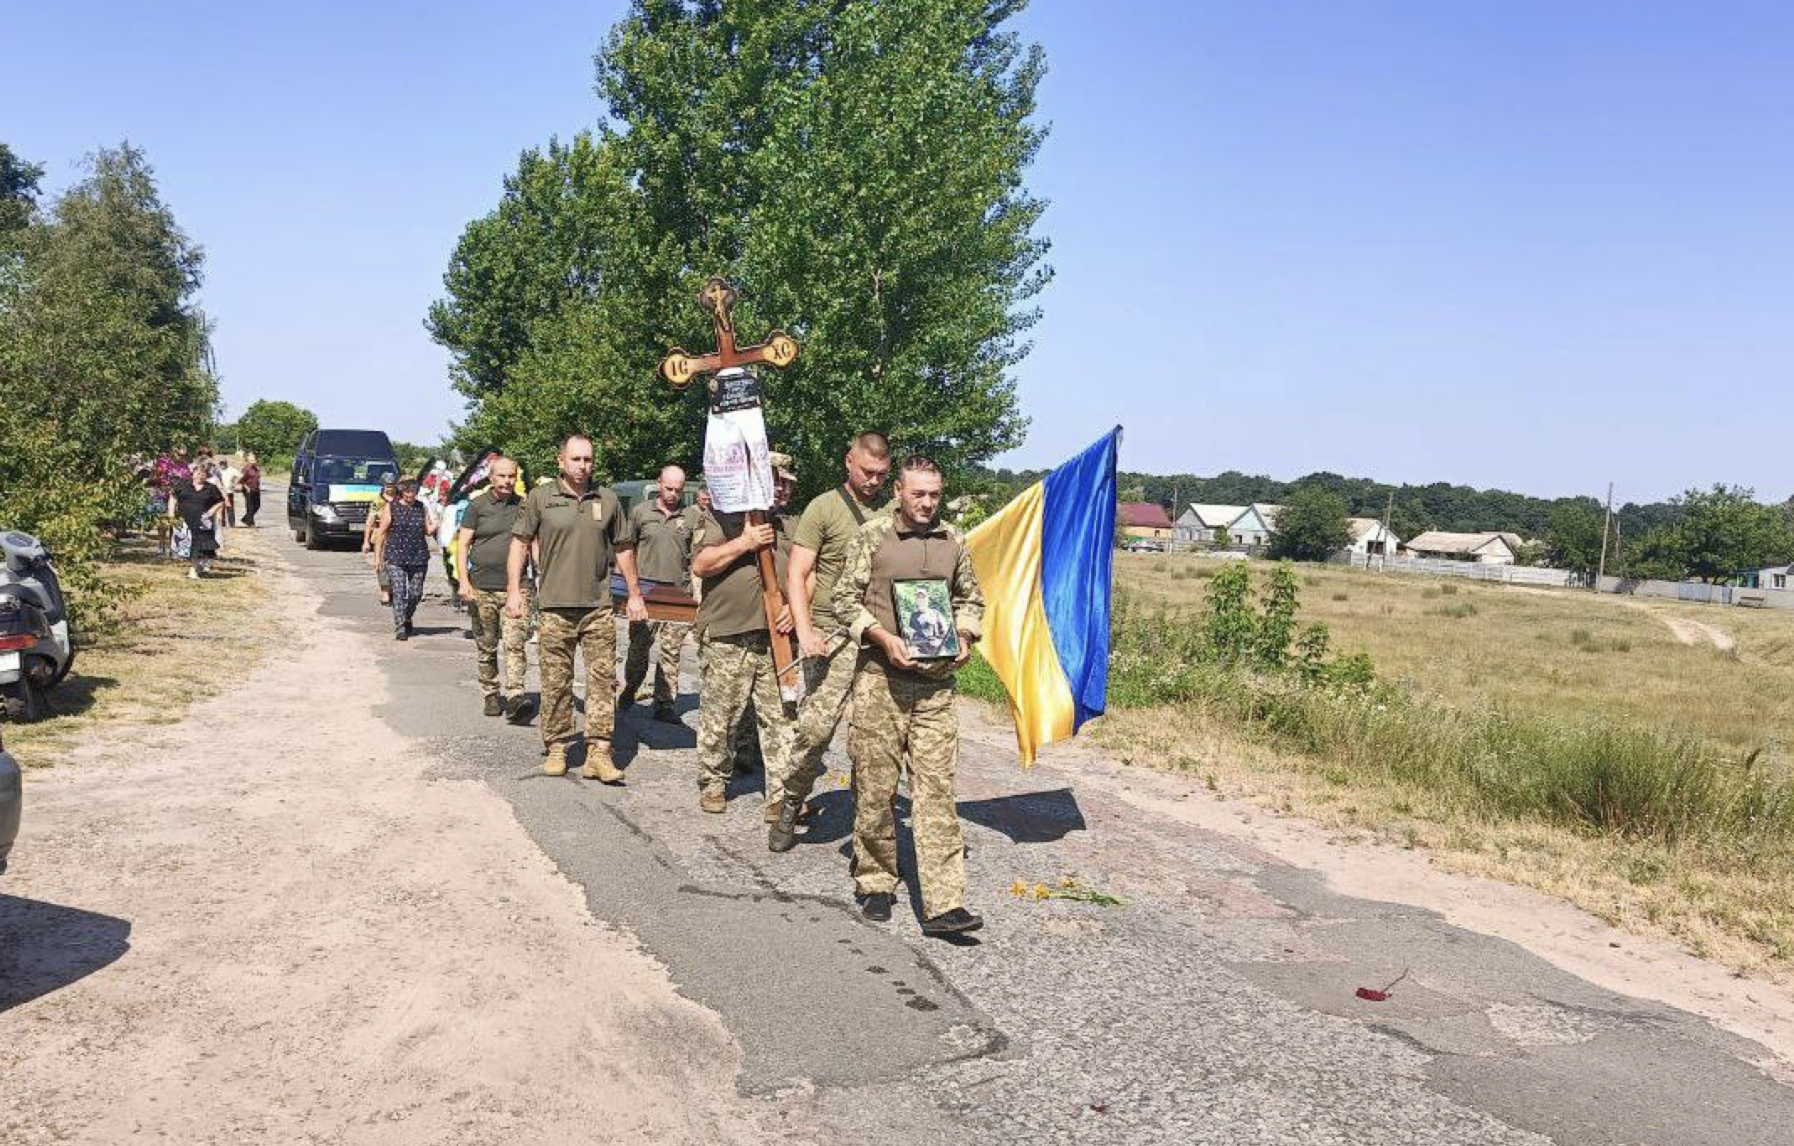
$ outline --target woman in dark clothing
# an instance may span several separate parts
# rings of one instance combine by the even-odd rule
[[[413,631],[412,618],[423,592],[423,585],[429,564],[428,538],[437,531],[437,522],[429,507],[418,500],[418,482],[407,479],[399,483],[399,497],[381,508],[376,528],[379,538],[379,550],[390,580],[396,640],[407,640]]]
[[[245,499],[245,512],[242,519],[245,526],[254,527],[256,515],[259,511],[261,500],[261,473],[255,453],[245,453],[245,463],[239,480]]]
[[[203,464],[194,464],[187,479],[174,487],[170,501],[170,515],[181,520],[189,531],[191,566],[188,578],[199,579],[208,569],[218,550],[216,528],[224,509],[224,498],[211,478],[208,467]]]

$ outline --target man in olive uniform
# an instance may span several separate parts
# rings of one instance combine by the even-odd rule
[[[773,812],[782,791],[771,779],[784,775],[794,721],[780,695],[765,616],[756,551],[773,545],[776,572],[782,579],[787,563],[789,543],[781,515],[769,514],[769,524],[748,525],[745,514],[705,511],[696,532],[691,566],[703,592],[695,625],[700,633],[700,713],[698,741],[700,808],[709,813],[726,811],[726,785],[731,775],[737,728],[751,708],[765,765],[767,812]],[[778,619],[778,632],[790,633],[792,624],[788,607]],[[788,471],[789,459],[775,453],[772,458]]]
[[[637,572],[646,581],[675,586],[684,591],[689,581],[693,518],[681,504],[686,481],[685,472],[677,465],[666,465],[659,475],[657,497],[634,508],[629,517],[635,535]],[[650,644],[659,644],[653,688],[653,719],[669,723],[679,723],[673,707],[679,685],[680,653],[692,625],[685,622],[656,620],[630,623],[623,689],[616,702],[619,714],[631,705],[647,674]]]
[[[488,488],[469,500],[458,527],[455,554],[459,597],[467,604],[476,641],[479,684],[483,695],[483,711],[486,716],[504,716],[515,724],[528,717],[528,708],[524,694],[529,618],[514,619],[506,615],[509,544],[524,500],[516,491],[518,468],[515,460],[501,456],[490,463]],[[501,635],[505,658],[504,678],[501,687],[498,658]]]
[[[865,917],[876,922],[889,921],[898,877],[893,799],[907,752],[912,826],[926,935],[945,935],[976,930],[983,920],[964,909],[964,853],[954,791],[958,749],[954,680],[980,636],[984,600],[967,550],[958,532],[938,520],[944,482],[937,464],[925,458],[909,458],[900,469],[893,514],[874,518],[856,534],[832,597],[836,615],[845,620],[854,643],[867,649],[853,689],[849,742],[855,804],[854,867],[856,890]],[[893,591],[895,582],[918,579],[944,582],[961,646],[953,659],[917,659],[898,624]]]
[[[791,773],[782,779],[786,798],[799,814],[823,768],[822,762],[846,707],[859,656],[857,642],[849,640],[846,619],[837,615],[831,596],[845,562],[849,545],[861,527],[881,510],[883,489],[890,470],[890,447],[883,433],[863,432],[851,442],[844,460],[846,476],[842,485],[813,499],[806,507],[794,531],[786,585],[806,678],[806,694],[801,706],[790,763]],[[777,825],[769,832],[769,847],[775,851],[789,850],[794,840],[790,832]]]
[[[586,664],[586,757],[582,775],[608,783],[621,783],[624,774],[615,767],[612,752],[616,676],[614,615],[608,570],[613,558],[626,583],[626,614],[631,623],[647,619],[635,563],[633,530],[613,490],[590,483],[594,455],[590,440],[578,434],[566,438],[559,453],[560,477],[551,485],[539,485],[526,497],[514,527],[508,559],[507,614],[520,621],[528,610],[521,579],[533,540],[537,549],[538,577],[537,596],[541,614],[538,644],[542,699],[541,729],[546,750],[544,772],[555,777],[567,773],[567,748],[574,738],[572,682],[576,647]]]

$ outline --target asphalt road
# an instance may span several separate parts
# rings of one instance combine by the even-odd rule
[[[618,727],[622,788],[539,773],[539,732],[482,716],[463,616],[449,609],[440,569],[433,570],[416,640],[394,643],[366,561],[351,551],[304,552],[287,537],[281,551],[323,596],[325,613],[360,620],[378,641],[391,698],[381,717],[437,759],[436,775],[479,778],[510,803],[535,842],[585,893],[592,915],[635,936],[690,998],[716,1011],[745,1050],[741,1090],[788,1108],[794,1138],[871,1143],[1074,1141],[1085,1143],[1372,1143],[1785,1146],[1794,1141],[1794,1090],[1764,1072],[1765,1050],[1681,1011],[1596,988],[1507,943],[1448,925],[1432,912],[1335,895],[1316,874],[1279,864],[1249,846],[1148,813],[1122,795],[1131,784],[1181,784],[1177,778],[1080,766],[1078,755],[1019,771],[1008,734],[968,714],[959,790],[968,846],[968,904],[988,920],[974,941],[956,945],[921,937],[913,903],[885,927],[857,917],[846,862],[850,812],[840,739],[820,790],[822,813],[792,853],[766,851],[758,776],[738,777],[726,816],[698,812],[694,750],[697,697],[680,697],[684,728],[652,723],[643,702]],[[1067,875],[1126,902],[1120,907],[1014,898],[1012,883],[1053,883]],[[1384,985],[1407,972],[1386,1002],[1358,1000],[1356,987]],[[694,650],[687,647],[687,688],[695,677]]]

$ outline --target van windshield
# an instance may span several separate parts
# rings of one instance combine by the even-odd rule
[[[397,465],[390,461],[376,461],[329,457],[323,457],[316,461],[312,481],[316,484],[379,484],[386,475],[397,475]]]

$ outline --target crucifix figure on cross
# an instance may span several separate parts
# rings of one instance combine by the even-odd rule
[[[709,375],[710,412],[713,427],[725,415],[755,409],[754,423],[759,426],[758,409],[764,405],[746,367],[763,364],[780,370],[792,364],[799,355],[799,344],[782,330],[775,330],[764,343],[738,348],[732,313],[739,296],[732,285],[719,277],[710,277],[698,297],[699,306],[711,314],[718,350],[697,357],[676,346],[660,364],[660,375],[677,390],[684,390],[697,375]],[[780,693],[787,702],[795,703],[799,694],[798,662],[790,635],[778,632],[777,620],[787,607],[783,587],[779,584],[771,546],[758,549],[755,555],[761,583],[762,601]],[[745,514],[749,525],[768,524],[763,509],[748,509]],[[768,466],[763,440],[759,458],[747,457],[749,465]]]
[[[723,370],[763,363],[781,370],[795,362],[799,352],[799,344],[782,330],[774,330],[765,343],[743,348],[737,348],[732,312],[738,298],[735,288],[720,277],[710,278],[698,297],[699,306],[711,314],[718,345],[716,352],[694,357],[677,346],[663,360],[660,367],[661,376],[677,390],[682,390],[699,374],[714,375]]]

